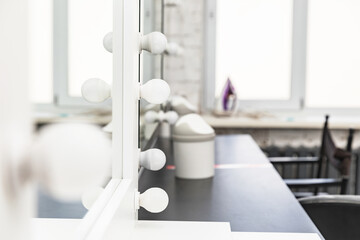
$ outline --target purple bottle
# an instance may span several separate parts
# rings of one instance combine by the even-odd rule
[[[224,86],[224,88],[222,92],[222,106],[224,111],[226,112],[230,111],[234,111],[236,106],[237,97],[235,89],[230,79],[228,78]]]

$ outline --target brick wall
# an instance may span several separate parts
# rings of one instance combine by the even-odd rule
[[[186,96],[190,102],[197,106],[200,104],[201,89],[203,70],[203,42],[204,22],[203,18],[204,4],[204,0],[182,0],[181,5],[172,7],[165,7],[165,19],[164,32],[167,37],[169,42],[175,42],[182,46],[184,51],[182,56],[165,56],[164,63],[164,79],[166,79],[170,85],[173,94]]]

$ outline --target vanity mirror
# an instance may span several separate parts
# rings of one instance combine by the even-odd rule
[[[109,111],[112,104],[113,54],[112,37],[114,0],[74,0],[68,1],[54,0],[52,6],[53,28],[53,65],[54,85],[56,102],[63,106],[75,106],[79,108],[94,108]],[[40,190],[38,194],[38,210],[37,216],[41,218],[81,218],[88,212],[81,201],[63,201],[52,197],[44,191]],[[142,42],[142,47],[152,51],[159,51],[159,45],[151,44],[150,38],[155,37],[147,34],[161,31],[162,11],[162,5],[161,0],[139,1],[141,15],[141,20],[138,27],[145,37]],[[150,79],[160,79],[161,54],[154,55],[148,51],[142,51],[139,55],[139,82],[151,89]],[[138,116],[139,130],[138,145],[143,150],[150,149],[154,145],[157,128],[157,123],[147,127],[147,138],[143,134],[142,117]],[[85,205],[89,205],[87,199],[96,198],[101,191],[101,187],[106,186],[107,182],[85,193]],[[144,99],[149,91],[144,88],[140,95],[145,95],[140,99],[139,112],[149,103]],[[112,132],[112,124],[105,126],[106,132]],[[164,41],[164,36],[154,34],[160,41]]]
[[[141,24],[144,34],[147,34],[153,32],[162,32],[163,11],[163,7],[162,0],[150,0],[146,1],[143,1],[142,11],[143,11]],[[140,125],[139,130],[140,147],[144,150],[151,148],[154,144],[159,130],[159,125],[156,123],[152,124],[146,123],[144,116],[150,106],[148,102],[141,98],[140,103],[140,117],[139,121]],[[142,82],[145,83],[151,79],[162,79],[161,68],[161,64],[162,54],[154,55],[147,51],[143,51],[140,57],[142,66]],[[160,105],[156,105],[155,108],[160,109]]]

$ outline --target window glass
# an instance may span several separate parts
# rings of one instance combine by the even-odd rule
[[[230,78],[235,86],[239,99],[244,100],[286,100],[290,99],[291,91],[291,64],[293,1],[285,0],[217,0],[216,47],[216,95],[219,95],[227,78]]]
[[[308,31],[307,54],[307,70],[306,93],[306,106],[311,107],[336,108],[343,108],[360,107],[360,13],[360,0],[310,0],[308,11]]]
[[[52,38],[53,29],[53,8],[52,1],[46,0],[30,0],[29,3],[29,58],[30,58],[29,65],[29,77],[30,81],[29,85],[31,102],[36,103],[51,103],[53,100],[53,49]]]
[[[112,78],[112,54],[106,51],[103,46],[103,38],[108,32],[112,31],[112,12],[113,0],[72,0],[68,2],[68,92],[71,97],[81,97],[81,87],[84,81],[90,78],[99,78],[111,84]]]

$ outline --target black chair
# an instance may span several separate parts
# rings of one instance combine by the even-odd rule
[[[360,216],[360,196],[342,195],[325,195],[323,196],[316,196],[299,199],[299,201],[305,210],[326,240],[355,240],[360,239],[360,230],[359,226]]]
[[[326,116],[322,134],[322,140],[320,150],[319,157],[269,157],[270,163],[283,165],[288,164],[301,164],[310,163],[317,166],[317,172],[315,178],[288,179],[284,179],[285,183],[292,189],[307,188],[311,188],[313,192],[296,192],[294,193],[297,198],[312,195],[318,195],[320,187],[325,187],[336,186],[340,187],[340,194],[346,194],[349,177],[352,154],[351,155],[354,130],[349,128],[349,133],[346,150],[338,148],[335,145],[328,127],[328,122],[329,116]],[[325,177],[329,167],[329,164],[335,168],[339,172],[340,178],[327,178]]]

